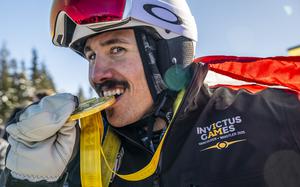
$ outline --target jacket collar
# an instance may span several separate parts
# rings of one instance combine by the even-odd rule
[[[193,76],[188,86],[187,86],[185,94],[182,100],[176,115],[176,118],[181,119],[188,117],[188,114],[192,111],[203,107],[207,102],[209,98],[209,95],[207,90],[203,85],[203,83],[208,71],[208,67],[209,66],[198,63],[195,63],[191,64],[193,72]],[[142,143],[138,135],[137,125],[136,124],[132,124],[121,128],[118,128],[112,127],[112,130],[116,132],[120,137],[122,139],[127,141],[128,142],[133,144],[142,149],[144,149],[148,151],[152,154],[152,152],[145,148]]]

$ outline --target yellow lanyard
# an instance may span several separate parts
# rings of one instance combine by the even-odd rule
[[[103,126],[101,114],[99,111],[98,113],[85,117],[80,120],[81,129],[80,140],[80,162],[81,182],[83,187],[102,187],[101,168],[100,145],[100,141],[103,136]],[[101,124],[97,124],[94,122],[101,122]]]
[[[105,148],[106,140],[103,148],[100,141],[103,137],[103,125],[102,118],[100,112],[81,119],[81,129],[80,154],[80,158],[81,182],[83,187],[102,187],[102,178],[104,175],[106,169],[102,170],[102,176],[101,173],[101,158],[100,154],[110,172],[109,173],[113,173],[121,178],[125,180],[132,181],[137,181],[142,180],[154,174],[158,165],[161,151],[163,143],[170,127],[173,121],[175,114],[173,117],[169,126],[168,127],[151,160],[145,167],[136,172],[129,174],[124,175],[116,173],[112,168],[112,164],[115,160],[107,159],[107,155],[110,156],[110,155]],[[178,95],[174,104],[174,114],[177,112],[180,103],[182,99],[185,92],[183,89]],[[114,141],[118,143],[112,143],[109,149],[113,147],[115,148],[120,145],[120,144],[115,136],[106,142]],[[108,185],[107,178],[104,186],[107,187]],[[111,175],[105,174],[106,178]],[[118,155],[115,150],[113,154]],[[109,130],[108,133],[112,133]],[[115,159],[115,156],[113,158]]]

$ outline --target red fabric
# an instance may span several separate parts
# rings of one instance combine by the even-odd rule
[[[270,57],[266,58],[246,57],[224,56],[208,56],[204,57],[201,57],[194,60],[195,64],[201,62],[209,65],[210,70],[230,77],[235,79],[249,82],[253,82],[266,85],[277,85],[286,87],[296,91],[300,93],[300,56],[288,57]]]

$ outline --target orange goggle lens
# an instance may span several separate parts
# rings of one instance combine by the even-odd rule
[[[70,18],[77,24],[86,24],[103,22],[116,21],[121,20],[122,18],[126,2],[126,0],[54,0],[52,6],[51,10],[50,25],[52,36],[53,36],[56,27],[63,27],[63,25],[56,25],[56,21],[58,14],[63,10],[68,16]]]

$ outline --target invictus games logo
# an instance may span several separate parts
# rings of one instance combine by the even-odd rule
[[[219,121],[216,122],[208,126],[204,127],[197,127],[197,135],[198,133],[203,141],[204,141],[220,135],[229,134],[227,133],[234,132],[235,130],[235,124],[239,124],[243,121],[242,120],[240,116],[236,116],[236,117],[226,119]]]
[[[218,149],[224,149],[231,145],[232,144],[237,143],[243,141],[245,141],[245,139],[236,140],[232,141],[226,141],[226,139],[240,135],[245,134],[245,130],[238,130],[237,127],[242,124],[242,120],[241,116],[234,116],[236,117],[227,118],[213,123],[207,126],[201,127],[196,127],[196,133],[201,136],[200,137],[201,141],[197,144],[200,145],[204,145],[213,142],[218,141],[215,145],[208,147],[202,150],[202,151],[215,148]]]

